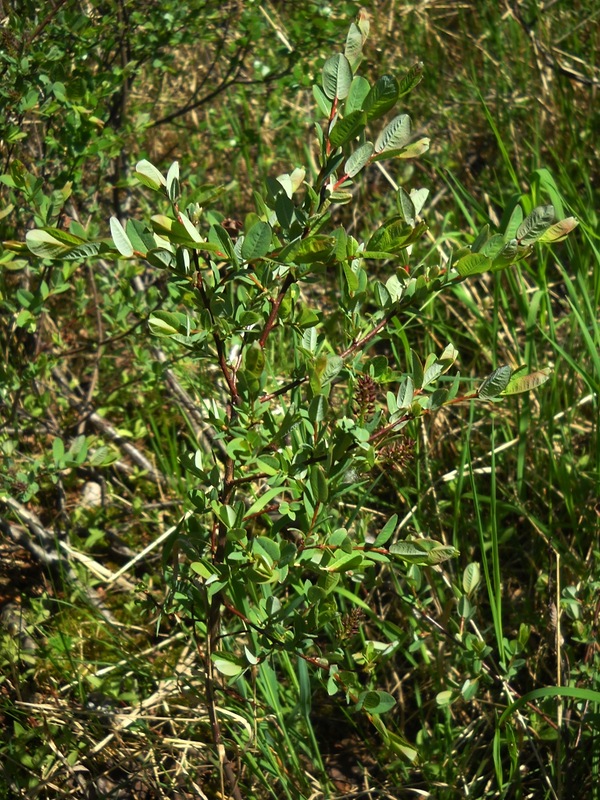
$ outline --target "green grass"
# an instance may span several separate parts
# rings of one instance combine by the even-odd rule
[[[363,677],[400,699],[385,719],[389,730],[419,746],[420,762],[409,764],[377,738],[364,720],[314,690],[311,666],[282,654],[259,674],[222,687],[218,697],[228,756],[238,768],[244,798],[335,798],[361,791],[368,797],[564,798],[599,797],[600,655],[597,645],[597,593],[600,586],[599,523],[600,253],[597,112],[589,82],[600,81],[598,10],[592,0],[552,5],[536,18],[536,3],[520,4],[523,20],[496,2],[402,4],[391,0],[373,7],[369,59],[379,74],[425,61],[423,87],[406,101],[412,117],[432,138],[432,150],[418,167],[389,167],[392,182],[431,189],[428,217],[434,237],[415,245],[414,258],[436,259],[458,242],[471,241],[482,225],[497,218],[515,194],[530,206],[551,202],[581,222],[567,241],[536,253],[527,264],[455,289],[406,322],[403,348],[390,353],[403,370],[409,348],[441,350],[450,341],[458,348],[463,378],[485,375],[501,364],[554,367],[550,380],[536,392],[483,408],[455,407],[410,426],[416,454],[407,466],[372,476],[368,495],[347,498],[349,512],[362,504],[375,531],[394,512],[404,527],[458,546],[462,554],[443,568],[411,569],[404,578],[384,569],[371,584],[355,589],[364,614],[359,638],[377,643],[373,663],[361,666]],[[131,793],[136,780],[156,797],[218,797],[223,781],[205,710],[202,656],[206,629],[177,613],[177,597],[168,596],[163,572],[181,568],[173,537],[126,570],[123,583],[109,578],[179,521],[188,508],[189,481],[178,460],[196,439],[209,450],[178,394],[168,387],[145,326],[132,329],[154,307],[172,303],[164,286],[150,273],[138,276],[153,284],[140,289],[128,264],[105,264],[93,277],[80,270],[70,291],[57,297],[45,328],[36,336],[21,330],[0,335],[3,354],[16,371],[2,373],[2,492],[19,500],[35,479],[40,491],[25,503],[58,540],[65,539],[90,560],[72,560],[76,585],[41,567],[3,531],[2,602],[20,606],[36,651],[22,651],[19,636],[3,628],[0,634],[0,719],[8,735],[0,745],[0,797],[85,797],[89,783],[101,794],[119,787]],[[326,51],[348,27],[345,11],[312,2],[307,10],[268,4],[274,24],[265,23],[263,55],[272,64],[282,57],[276,29],[304,47],[296,66],[281,82],[255,92],[245,84],[235,85],[197,116],[157,130],[157,145],[176,141],[175,154],[199,182],[234,183],[225,211],[241,220],[252,208],[250,182],[310,162],[312,133],[306,126],[311,80],[322,64],[307,44],[311,30]],[[156,467],[162,481],[150,481],[118,445],[109,443],[116,464],[57,472],[49,455],[54,436],[72,440],[88,417],[65,402],[51,372],[57,365],[74,375],[95,409]],[[371,231],[395,201],[389,180],[375,168],[359,188],[365,213],[343,223]],[[210,365],[198,369],[165,345],[165,355],[179,384],[195,401],[219,399]],[[107,177],[87,175],[89,201],[78,212],[106,235]],[[102,506],[81,509],[82,486],[93,479],[102,485]],[[232,617],[228,633],[252,644],[257,634]],[[4,271],[0,299],[12,302],[19,282]],[[463,572],[479,563],[482,581],[467,593]],[[18,581],[8,566],[20,560],[31,579]],[[125,158],[131,163],[148,154],[130,144]],[[112,616],[108,623],[89,598],[96,597]],[[23,524],[1,504],[7,526]],[[2,157],[8,165],[14,153],[4,146]],[[103,432],[89,428],[102,446]],[[530,703],[512,707],[524,695]]]

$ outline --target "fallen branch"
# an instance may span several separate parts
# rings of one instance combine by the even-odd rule
[[[28,550],[35,559],[70,583],[77,586],[83,593],[91,605],[100,612],[104,619],[114,625],[120,624],[106,607],[94,588],[85,586],[73,568],[68,558],[60,552],[60,545],[53,533],[45,528],[36,514],[11,497],[4,497],[1,502],[17,515],[25,526],[14,523],[0,515],[0,530],[15,542]]]

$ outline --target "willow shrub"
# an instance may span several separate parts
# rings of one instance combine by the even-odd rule
[[[318,173],[310,178],[302,167],[266,180],[265,188],[254,193],[255,211],[241,220],[224,219],[215,206],[219,195],[204,187],[201,196],[187,196],[175,162],[165,175],[146,160],[136,164],[138,181],[154,195],[158,213],[149,220],[110,220],[112,240],[88,241],[80,224],[69,231],[43,227],[27,233],[27,248],[41,260],[128,259],[167,272],[174,310],[156,310],[149,319],[151,335],[170,341],[204,378],[198,392],[205,426],[205,443],[182,459],[193,486],[186,500],[189,509],[167,551],[171,609],[192,621],[205,653],[205,691],[214,743],[221,746],[225,735],[214,695],[224,681],[237,691],[219,697],[219,704],[235,704],[236,713],[253,719],[252,686],[264,669],[272,676],[282,663],[296,665],[301,706],[307,707],[316,684],[367,716],[390,749],[413,761],[417,749],[385,726],[384,715],[396,704],[393,695],[374,686],[369,668],[382,648],[356,634],[365,608],[360,586],[381,572],[441,564],[456,555],[456,549],[426,537],[399,539],[395,514],[377,530],[366,507],[375,469],[406,458],[406,425],[447,405],[479,400],[485,415],[499,399],[535,388],[547,380],[548,370],[530,374],[504,365],[466,390],[455,367],[457,351],[451,342],[440,352],[412,352],[404,367],[389,357],[394,339],[404,351],[404,323],[436,295],[474,276],[504,270],[530,254],[535,243],[561,240],[577,224],[572,218],[556,221],[553,206],[538,207],[526,216],[518,203],[507,210],[501,230],[485,227],[468,247],[420,260],[411,253],[428,228],[423,216],[428,190],[419,188],[397,190],[397,212],[363,239],[354,237],[338,222],[340,207],[357,204],[356,181],[378,161],[416,158],[427,151],[430,140],[413,136],[410,116],[394,110],[420,82],[423,66],[418,63],[401,78],[385,74],[372,83],[358,72],[369,27],[365,15],[350,26],[344,51],[328,57],[313,95],[322,118],[317,124]],[[220,747],[230,791],[237,793],[235,771]]]

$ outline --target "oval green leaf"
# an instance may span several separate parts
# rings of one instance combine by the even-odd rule
[[[352,72],[350,64],[347,58],[343,54],[338,54],[331,57],[325,62],[322,72],[322,83],[324,92],[327,98],[331,100],[338,99],[344,99],[347,97],[352,80]]]
[[[453,266],[461,277],[465,277],[486,272],[491,269],[492,263],[490,258],[480,253],[471,253],[458,260]]]
[[[358,707],[372,714],[381,714],[386,712],[393,708],[396,704],[395,698],[387,692],[379,690],[365,692],[360,695],[357,703]]]
[[[367,79],[361,76],[355,76],[352,81],[346,101],[345,106],[345,113],[347,115],[356,110],[363,110],[363,104],[371,89],[371,87]]]
[[[342,119],[338,120],[332,129],[329,135],[329,140],[332,147],[335,148],[342,146],[356,137],[364,130],[367,120],[366,114],[362,111],[358,110],[352,112]]]
[[[368,162],[374,150],[374,145],[370,142],[366,142],[365,144],[357,148],[348,159],[344,167],[344,170],[348,177],[353,177],[361,171]]]
[[[147,160],[141,160],[136,165],[136,172],[139,181],[149,188],[158,191],[167,184],[166,183],[165,179],[158,169]]]
[[[247,261],[263,257],[268,253],[271,247],[272,235],[272,230],[269,224],[262,221],[257,221],[249,230],[244,239],[241,250],[242,258]]]
[[[497,396],[503,392],[509,383],[512,372],[511,366],[504,365],[493,371],[483,382],[479,388],[477,396],[481,399],[489,399]]]
[[[409,142],[411,135],[411,121],[409,115],[402,114],[395,117],[380,133],[375,143],[375,151],[378,153],[397,150],[405,147]]]
[[[113,241],[118,252],[125,257],[133,256],[134,251],[133,247],[123,227],[118,219],[114,216],[110,218],[110,228]]]
[[[554,208],[551,204],[535,208],[525,219],[516,231],[515,237],[522,246],[532,244],[542,236],[550,227],[554,223],[556,218]]]
[[[526,392],[534,389],[544,384],[549,379],[551,372],[550,368],[543,369],[523,376],[515,375],[511,379],[506,387],[501,393],[504,396]]]
[[[398,82],[392,75],[383,75],[377,81],[366,97],[363,105],[363,109],[367,114],[369,121],[378,119],[390,110],[398,100],[400,89]]]

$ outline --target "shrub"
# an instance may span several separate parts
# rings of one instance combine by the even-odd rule
[[[27,233],[27,248],[42,263],[58,259],[65,264],[60,280],[69,281],[69,263],[94,258],[147,264],[168,274],[172,310],[155,310],[148,319],[149,331],[172,352],[178,348],[198,376],[202,427],[198,447],[184,456],[183,465],[194,487],[180,500],[187,510],[165,551],[165,567],[171,591],[165,611],[187,621],[205,661],[205,694],[212,733],[230,795],[241,797],[236,771],[224,745],[241,738],[232,719],[243,719],[272,752],[277,726],[293,751],[295,745],[278,716],[282,691],[295,695],[300,729],[312,736],[310,703],[317,684],[368,718],[391,753],[413,762],[419,754],[408,740],[385,725],[383,715],[395,705],[395,697],[374,683],[374,665],[393,649],[393,643],[371,640],[364,630],[377,613],[370,591],[393,571],[437,569],[458,553],[454,547],[418,534],[399,539],[397,514],[380,524],[364,506],[382,470],[401,469],[411,453],[411,423],[444,407],[477,400],[486,414],[500,399],[541,386],[549,370],[532,373],[502,365],[473,388],[465,388],[455,367],[458,353],[451,341],[439,352],[417,353],[405,347],[404,323],[441,293],[480,274],[502,271],[531,254],[534,244],[562,240],[576,224],[573,218],[557,220],[552,206],[537,207],[526,216],[518,203],[507,209],[500,229],[483,228],[470,246],[424,258],[414,256],[426,231],[426,189],[397,189],[396,212],[364,239],[353,237],[338,219],[356,204],[356,180],[381,160],[418,158],[428,150],[428,138],[414,138],[410,116],[393,110],[419,84],[423,67],[418,63],[400,79],[385,74],[372,83],[358,73],[369,25],[363,14],[349,28],[344,50],[327,58],[313,96],[324,120],[315,126],[319,157],[312,177],[302,167],[266,180],[264,191],[254,191],[255,210],[242,220],[225,218],[215,207],[217,193],[207,188],[187,192],[175,161],[165,176],[147,160],[138,162],[135,173],[159,211],[149,220],[111,218],[111,240],[93,239],[75,222],[68,231],[46,225]],[[15,324],[34,330],[51,289],[41,269]],[[265,782],[277,771],[276,759],[259,764],[248,755],[248,767]],[[25,247],[10,242],[9,251],[19,253],[18,269],[26,257]],[[471,569],[465,594],[472,590],[477,570]],[[257,703],[268,710],[258,716]]]

